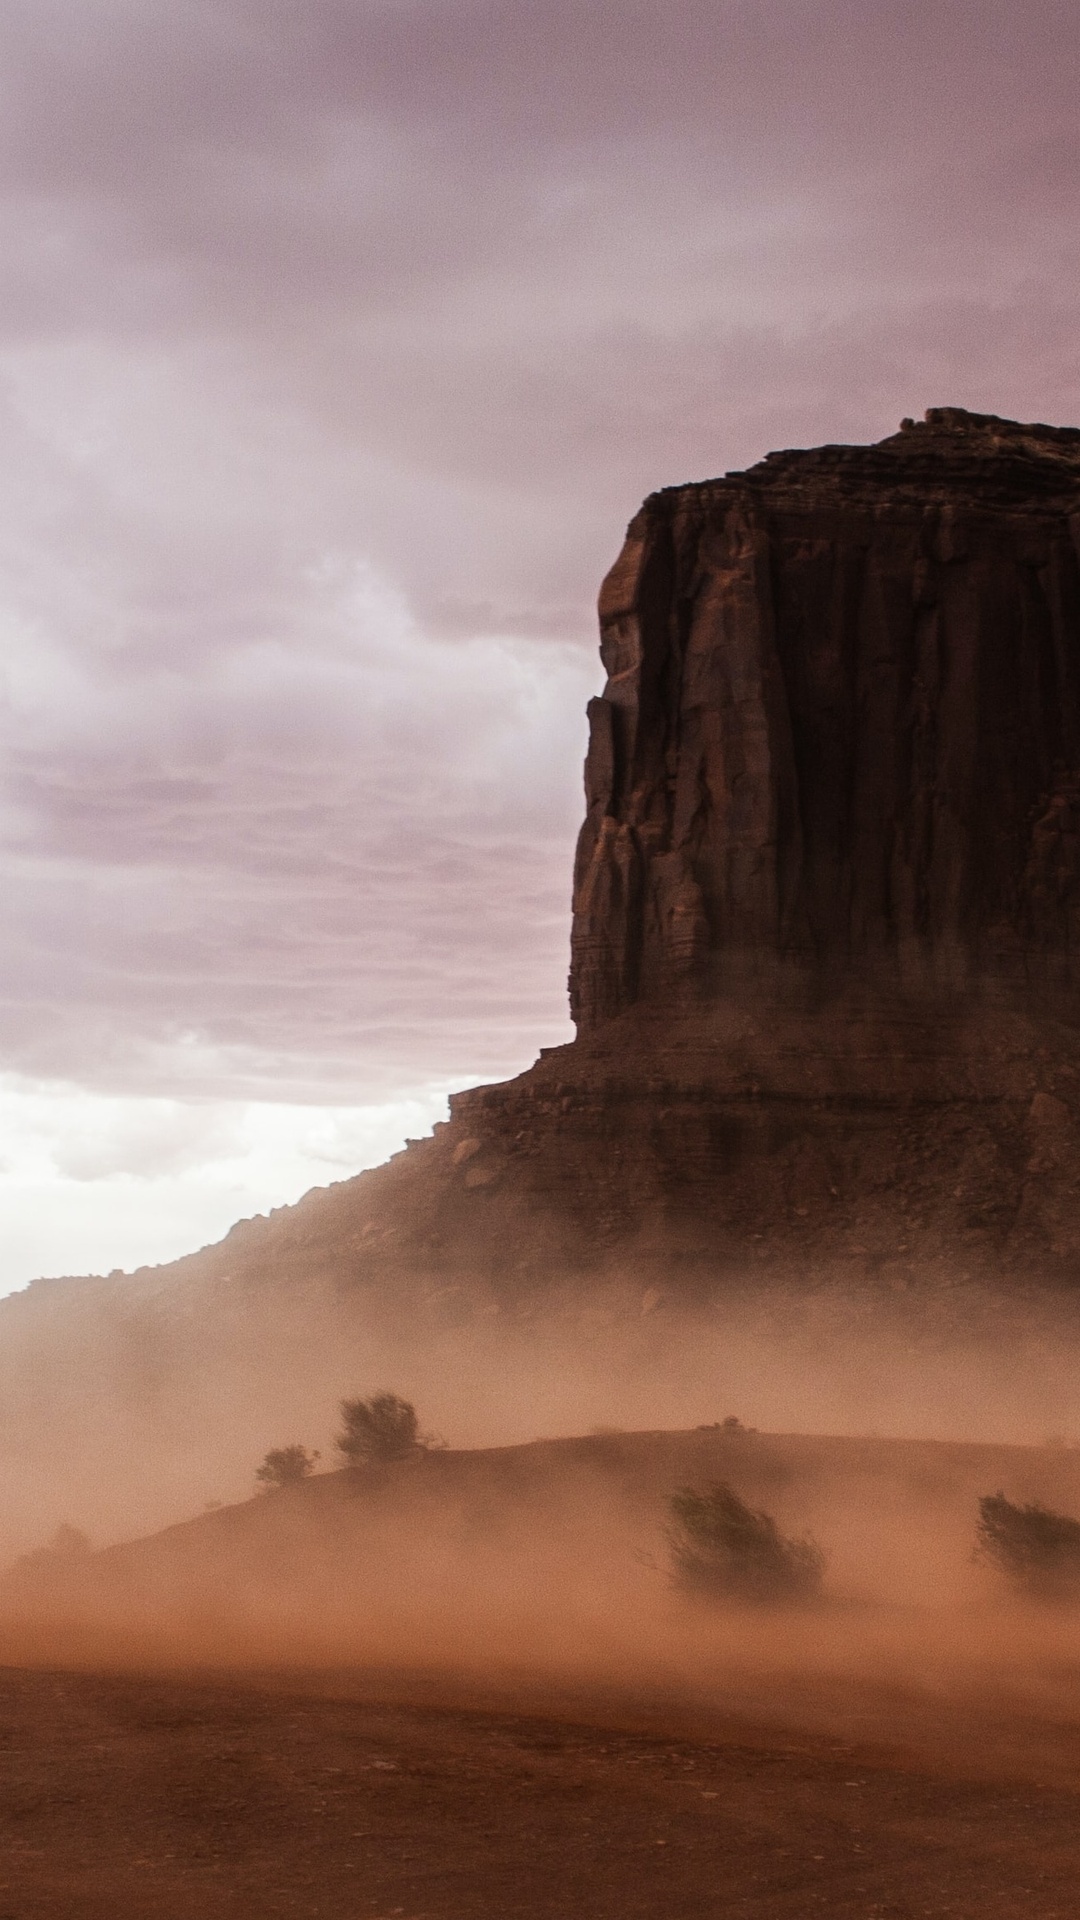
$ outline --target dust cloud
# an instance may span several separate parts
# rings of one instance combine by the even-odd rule
[[[7,1420],[5,1473],[12,1495],[8,1562],[65,1524],[85,1530],[100,1549],[45,1556],[7,1573],[0,1597],[0,1659],[15,1663],[293,1670],[368,1677],[401,1696],[538,1703],[687,1718],[729,1715],[822,1728],[846,1738],[916,1742],[969,1756],[983,1745],[1040,1774],[1071,1766],[1062,1730],[1080,1726],[1080,1608],[1025,1604],[973,1553],[979,1496],[996,1491],[1080,1516],[1080,1323],[1069,1299],[981,1302],[961,1290],[927,1301],[778,1289],[681,1304],[658,1288],[621,1283],[572,1300],[557,1289],[517,1311],[464,1288],[417,1296],[409,1313],[312,1292],[290,1312],[221,1327],[212,1367],[185,1371],[184,1328],[157,1344],[129,1325],[122,1349],[98,1350],[97,1394],[88,1401],[84,1372],[51,1384],[35,1419]],[[720,1481],[796,1535],[809,1532],[828,1556],[821,1597],[798,1607],[709,1606],[674,1589],[666,1528],[673,1491]],[[448,1444],[386,1468],[338,1472],[333,1447],[338,1399],[388,1385],[407,1396]],[[321,1449],[325,1469],[299,1488],[252,1497],[254,1469],[267,1448],[295,1441]]]
[[[1067,1446],[1080,1442],[1080,1301],[1060,1294],[994,1297],[935,1276],[921,1289],[898,1295],[832,1283],[811,1288],[796,1274],[789,1285],[725,1287],[710,1298],[688,1299],[676,1287],[624,1276],[584,1292],[579,1283],[503,1298],[484,1285],[394,1287],[392,1296],[319,1284],[177,1292],[108,1295],[105,1282],[42,1283],[11,1302],[0,1350],[0,1459],[5,1479],[0,1558],[12,1559],[68,1524],[107,1545],[248,1497],[266,1450],[298,1441],[332,1462],[339,1400],[389,1386],[417,1404],[423,1425],[457,1449],[501,1446],[601,1429],[685,1429],[736,1415],[744,1424],[778,1432]],[[48,1315],[49,1376],[41,1376],[42,1312]]]

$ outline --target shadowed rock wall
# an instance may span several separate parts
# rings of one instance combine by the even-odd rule
[[[975,976],[1071,983],[1080,939],[1080,433],[939,408],[877,445],[774,454],[749,471],[651,496],[635,519],[599,599],[606,691],[591,703],[585,822],[576,861],[570,990],[573,1015],[584,1032],[635,1002],[708,994],[788,968],[955,989]]]

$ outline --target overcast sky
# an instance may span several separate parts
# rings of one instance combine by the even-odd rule
[[[0,1291],[41,1272],[99,1270],[158,1259],[213,1238],[235,1218],[374,1161],[437,1116],[449,1086],[512,1073],[568,1031],[564,1010],[570,854],[579,814],[584,701],[598,686],[594,594],[643,493],[746,464],[776,446],[879,437],[931,403],[1080,421],[1080,30],[1073,0],[220,0],[2,0],[0,51]]]

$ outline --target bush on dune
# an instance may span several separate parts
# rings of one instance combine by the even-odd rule
[[[28,1584],[35,1588],[61,1588],[90,1563],[92,1552],[91,1542],[84,1532],[68,1524],[60,1526],[47,1543],[21,1555],[3,1576],[5,1583],[12,1582],[16,1587]]]
[[[669,1500],[673,1523],[668,1532],[675,1584],[686,1593],[713,1599],[738,1599],[760,1603],[809,1599],[819,1590],[826,1561],[823,1552],[809,1537],[795,1539],[784,1536],[771,1516],[744,1503],[729,1485],[719,1482],[702,1491],[683,1487]]]
[[[319,1452],[310,1453],[302,1445],[294,1443],[281,1448],[268,1450],[261,1465],[256,1469],[255,1477],[268,1493],[300,1484],[312,1474],[320,1456]]]
[[[86,1558],[91,1553],[91,1543],[87,1535],[80,1530],[68,1524],[63,1524],[57,1530],[48,1543],[21,1556],[17,1566],[25,1569],[60,1570]]]
[[[396,1394],[384,1391],[365,1399],[343,1400],[340,1404],[343,1428],[335,1443],[350,1468],[387,1464],[409,1458],[426,1448],[428,1441],[420,1432],[415,1406]]]
[[[1035,1503],[1023,1505],[1012,1503],[1001,1492],[980,1498],[976,1556],[996,1566],[1013,1584],[1029,1594],[1040,1597],[1080,1599],[1080,1521]]]

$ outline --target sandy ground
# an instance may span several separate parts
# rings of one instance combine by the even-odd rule
[[[0,1670],[0,1920],[173,1920],[173,1916],[315,1916],[337,1920],[804,1920],[819,1913],[845,1920],[987,1919],[1074,1920],[1080,1909],[1080,1734],[1058,1733],[1055,1783],[997,1776],[985,1749],[968,1765],[733,1722],[691,1735],[627,1710],[621,1729],[610,1701],[553,1715],[386,1702],[341,1682],[122,1677],[11,1669]],[[1072,1768],[1062,1770],[1061,1739],[1072,1748]]]
[[[1080,1608],[1023,1603],[971,1556],[978,1497],[989,1488],[1080,1512],[1078,1452],[706,1430],[612,1434],[470,1453],[437,1453],[364,1475],[324,1474],[287,1493],[204,1514],[146,1540],[15,1569],[0,1596],[0,1920],[308,1920],[915,1920],[1080,1920]],[[661,1529],[671,1488],[721,1477],[796,1533],[810,1527],[830,1554],[821,1599],[802,1608],[697,1608],[671,1586]]]

